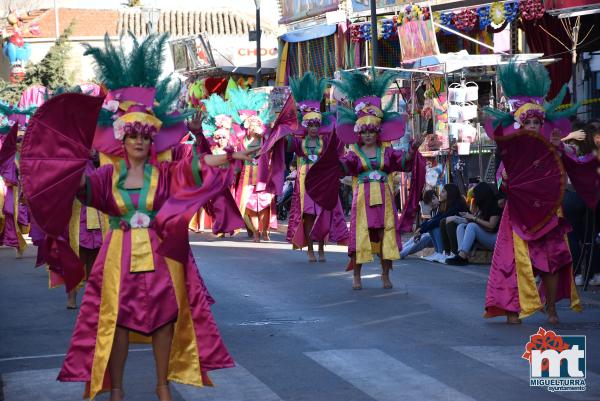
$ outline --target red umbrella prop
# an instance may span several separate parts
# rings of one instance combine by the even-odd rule
[[[530,240],[536,239],[543,235],[552,226],[547,224],[553,219],[557,221],[556,214],[561,204],[566,182],[566,177],[563,164],[557,151],[547,140],[535,132],[520,130],[512,134],[494,137],[500,149],[501,158],[505,166],[508,177],[508,206],[513,224],[513,228],[520,236]]]
[[[48,237],[50,250],[48,259],[51,264],[61,265],[68,291],[80,282],[83,274],[83,269],[74,270],[78,261],[74,253],[61,237],[65,233],[71,214],[73,201],[80,187],[80,181],[89,158],[99,112],[104,99],[81,94],[69,93],[54,97],[41,106],[30,120],[22,145],[20,164],[20,169],[23,191],[34,220]]]

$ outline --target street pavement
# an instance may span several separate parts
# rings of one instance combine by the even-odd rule
[[[555,329],[560,335],[587,335],[587,392],[551,392],[529,386],[529,363],[521,357],[525,345],[540,326],[549,329],[543,314],[537,314],[517,326],[507,326],[503,319],[482,319],[488,266],[455,267],[429,263],[415,258],[395,262],[392,277],[395,287],[391,290],[382,290],[377,263],[363,267],[363,291],[353,291],[351,273],[343,271],[348,258],[343,247],[328,247],[327,263],[308,263],[304,252],[292,251],[281,234],[274,234],[270,243],[253,244],[243,234],[235,238],[217,239],[209,235],[191,235],[191,244],[201,273],[216,302],[213,311],[226,343],[238,367],[211,373],[216,387],[199,389],[181,385],[173,386],[176,401],[402,401],[442,401],[600,400],[600,287],[582,294],[585,310],[582,314],[572,313],[564,303],[558,308],[561,322]],[[16,260],[12,249],[0,248],[0,401],[73,401],[82,399],[83,385],[79,383],[60,383],[55,380],[67,347],[77,311],[65,310],[66,297],[62,289],[48,290],[45,270],[33,268],[36,248],[30,247],[24,259]],[[153,359],[149,346],[132,346],[126,366],[125,391],[127,401],[155,400]],[[97,400],[108,400],[104,393]]]

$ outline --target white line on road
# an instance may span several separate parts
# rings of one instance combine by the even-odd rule
[[[528,381],[529,379],[529,366],[527,361],[521,358],[524,351],[524,346],[456,346],[451,348],[469,357],[515,378]],[[567,399],[574,400],[600,400],[600,389],[597,384],[600,383],[600,376],[587,370],[586,375],[587,388],[585,392],[558,392],[552,393]]]
[[[256,249],[256,248],[265,249],[274,249],[291,251],[291,244],[283,242],[278,243],[274,242],[262,242],[259,244],[252,242],[244,242],[221,240],[223,241],[208,242],[194,241],[190,241],[190,246],[209,247],[243,248]],[[334,253],[347,253],[347,246],[328,245],[327,249],[327,253],[333,252]]]
[[[214,383],[214,387],[199,388],[173,383],[172,385],[185,401],[211,401],[215,400],[224,401],[282,401],[280,397],[243,367],[238,364],[235,368],[214,371],[209,373],[211,379]]]
[[[430,313],[433,310],[422,311],[412,312],[400,315],[396,315],[383,319],[374,320],[366,322],[361,324],[348,326],[346,329],[363,327],[375,325],[403,319],[409,317],[417,316]]]
[[[344,301],[333,303],[322,305],[317,306],[321,308],[326,308],[330,307],[339,306],[352,303],[356,303],[358,301],[354,300],[348,300]]]
[[[0,358],[0,362],[17,361],[21,360],[36,359],[43,359],[59,357],[64,357],[67,355],[65,354],[46,354],[44,355],[22,356],[18,357]],[[129,352],[143,352],[150,351],[153,349],[149,348],[133,348],[135,349],[130,349]]]
[[[474,401],[474,399],[448,386],[440,381],[417,370],[391,357],[377,349],[343,349],[304,353],[310,358],[350,383],[377,401],[419,400],[436,401]]]

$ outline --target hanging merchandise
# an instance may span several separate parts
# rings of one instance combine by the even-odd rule
[[[501,27],[505,23],[506,17],[506,11],[503,2],[493,2],[490,8],[490,23],[491,27],[496,29]]]
[[[467,32],[473,30],[477,22],[477,17],[478,15],[474,9],[465,9],[455,14],[455,24],[456,28],[462,31],[466,31]]]
[[[544,6],[541,0],[521,0],[519,4],[519,10],[522,16],[525,20],[529,21],[543,17],[545,10]]]
[[[365,23],[360,26],[361,38],[362,40],[366,41],[370,41],[371,39],[371,23]]]
[[[490,6],[485,6],[477,9],[477,13],[479,18],[479,28],[480,30],[484,30],[489,26],[491,21],[490,18]]]
[[[393,18],[389,19],[385,19],[382,21],[381,30],[381,35],[383,39],[389,39],[395,35],[397,31],[397,18],[395,15]]]

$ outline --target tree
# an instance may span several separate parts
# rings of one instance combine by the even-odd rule
[[[71,75],[67,71],[66,65],[69,59],[70,55],[71,46],[69,42],[69,38],[73,31],[74,27],[74,23],[72,22],[57,39],[54,45],[50,48],[48,52],[40,62],[36,64],[32,64],[27,67],[25,78],[23,82],[27,86],[35,84],[40,84],[51,90],[61,87],[70,87],[72,83]]]

